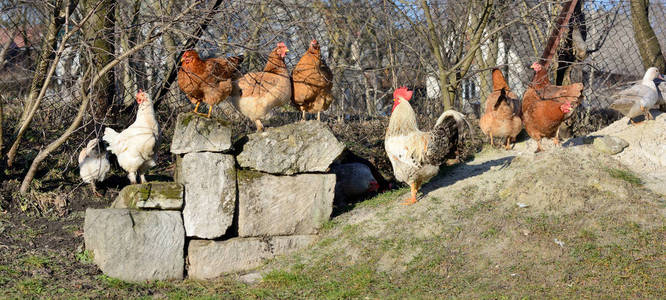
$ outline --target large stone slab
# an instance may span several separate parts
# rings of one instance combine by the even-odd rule
[[[232,224],[236,201],[236,176],[235,165],[233,156],[218,153],[202,152],[200,153],[189,153],[184,155],[177,165],[178,183],[184,184],[185,194],[185,202],[183,210],[183,218],[186,233],[188,237],[196,237],[208,239],[213,239],[224,235],[227,229]]]
[[[329,220],[332,209],[336,179],[334,174],[303,174],[292,176],[279,176],[253,171],[238,171],[239,207],[239,236],[244,237],[254,236],[303,235],[316,234],[323,224]]]
[[[264,132],[250,134],[247,141],[243,146],[242,151],[237,158],[240,166],[268,173],[289,175],[298,173],[319,172],[327,171],[332,162],[344,151],[344,145],[337,140],[329,128],[323,123],[316,121],[301,122],[268,129]]]
[[[195,240],[190,241],[188,248],[188,277],[196,279],[210,279],[224,274],[238,272],[247,271],[261,266],[264,260],[272,258],[277,255],[284,255],[309,245],[316,240],[317,236],[313,235],[301,235],[299,236],[279,236],[263,238],[235,238],[223,241]]]
[[[177,119],[171,146],[171,152],[175,154],[180,154],[198,152],[222,152],[231,148],[231,129],[226,121],[215,119],[211,119],[189,112],[179,114]]]
[[[106,275],[126,281],[135,282],[150,280],[182,279],[184,271],[184,246],[185,238],[181,214],[177,211],[141,211],[125,209],[87,209],[84,224],[84,237],[86,249],[92,253],[94,261]]]
[[[129,185],[123,188],[112,204],[110,208],[154,209],[171,210],[180,210],[183,206],[183,185],[173,182],[148,182],[148,183]]]

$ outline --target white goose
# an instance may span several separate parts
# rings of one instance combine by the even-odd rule
[[[609,107],[621,113],[630,119],[631,124],[637,124],[631,119],[643,114],[646,120],[651,120],[653,118],[649,111],[659,100],[660,97],[657,91],[657,88],[654,81],[657,77],[663,80],[656,67],[651,67],[646,72],[643,79],[640,83],[619,92],[613,96],[616,100]]]

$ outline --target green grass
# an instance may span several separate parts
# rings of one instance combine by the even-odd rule
[[[383,206],[387,204],[392,201],[394,201],[400,196],[405,194],[409,192],[409,187],[403,187],[403,188],[392,190],[378,195],[372,198],[357,204],[357,207],[378,207]]]
[[[633,185],[641,186],[643,185],[643,181],[637,176],[633,173],[629,171],[620,169],[613,168],[609,168],[605,170],[610,174],[611,177],[625,181]]]
[[[23,264],[30,268],[41,268],[43,267],[50,262],[48,258],[36,255],[30,255],[21,259],[22,264]]]

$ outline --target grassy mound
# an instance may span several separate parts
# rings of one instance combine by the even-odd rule
[[[666,283],[664,268],[666,228],[664,224],[665,201],[640,185],[640,179],[617,163],[583,146],[536,155],[492,160],[474,165],[461,166],[451,171],[453,175],[435,180],[426,189],[434,189],[417,204],[407,207],[399,205],[400,192],[385,194],[361,204],[354,210],[333,220],[317,245],[299,254],[273,263],[263,282],[254,288],[279,297],[414,297],[437,298],[445,296],[469,297],[578,296],[599,296],[652,298],[663,294]],[[469,177],[453,183],[450,177]]]

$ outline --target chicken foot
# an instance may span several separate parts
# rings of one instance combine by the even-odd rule
[[[495,148],[493,137],[492,130],[490,133],[489,131],[490,143],[493,148],[494,146]]]
[[[506,143],[505,150],[510,150],[511,148],[511,139],[513,139],[509,136],[507,137],[506,138]]]
[[[654,120],[654,119],[651,114],[649,110],[650,109],[643,106],[641,106],[641,110],[642,110],[645,116],[645,120]]]
[[[411,184],[410,185],[411,193],[411,197],[407,199],[403,202],[401,204],[405,205],[409,205],[413,204],[417,202],[416,196],[420,185],[420,184],[416,182]]]
[[[303,110],[301,110],[302,114],[302,118],[300,122],[302,123],[306,121],[306,112]]]
[[[200,106],[201,102],[202,101],[198,101],[194,109],[193,113],[201,116],[205,116],[209,119],[212,111],[212,107],[213,106],[209,105],[209,110],[207,114],[205,113],[198,112],[198,107]]]
[[[97,191],[95,183],[96,182],[92,182],[90,183],[91,189],[94,195],[98,197],[102,197],[102,194]]]

